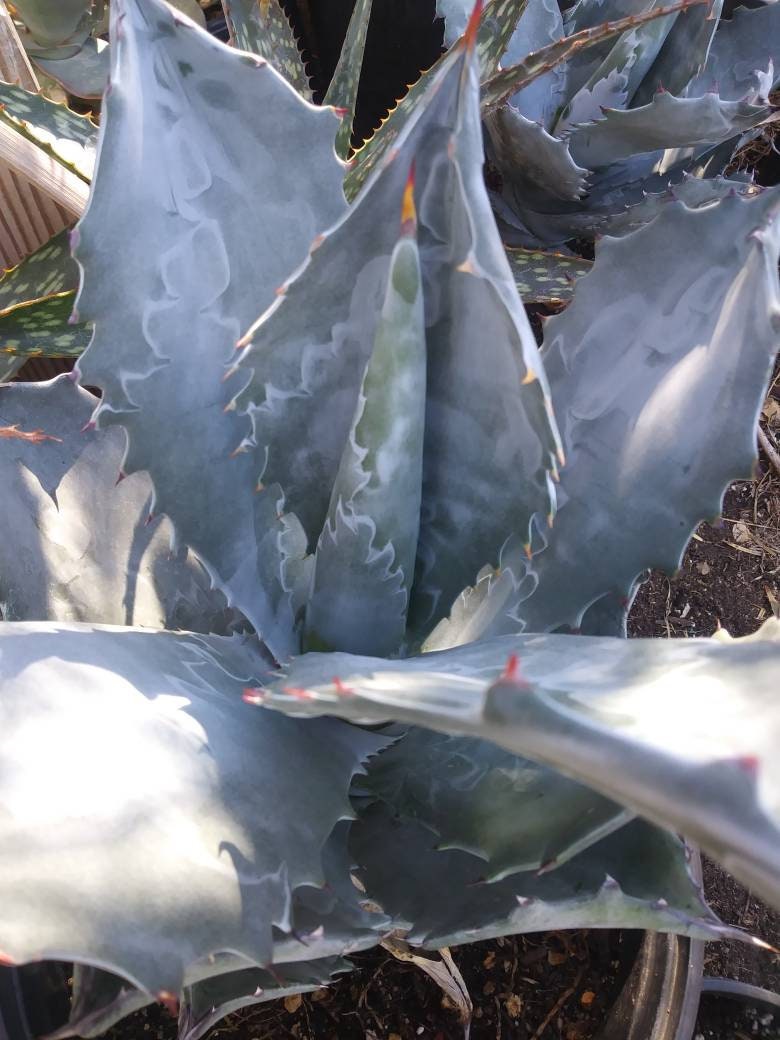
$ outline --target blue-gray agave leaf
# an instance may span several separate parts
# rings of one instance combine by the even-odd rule
[[[100,99],[105,89],[109,78],[110,60],[109,48],[105,40],[89,37],[81,46],[76,54],[63,56],[46,54],[34,57],[35,64],[46,74],[56,80],[70,94],[87,99]]]
[[[561,472],[557,514],[551,529],[539,529],[529,565],[520,546],[506,546],[502,560],[503,574],[484,573],[477,594],[465,594],[450,622],[442,624],[427,646],[441,648],[487,633],[550,630],[562,625],[578,628],[586,607],[607,593],[626,598],[638,575],[653,566],[674,572],[697,523],[720,513],[722,495],[731,481],[749,475],[755,458],[755,428],[776,353],[779,312],[777,266],[780,243],[780,192],[773,190],[752,196],[732,196],[694,210],[675,202],[666,204],[652,223],[619,239],[603,239],[592,271],[579,281],[572,306],[547,322],[543,355],[563,436],[567,464]],[[718,452],[712,452],[712,417],[717,415],[720,431]]]
[[[148,470],[155,489],[154,511],[170,514],[178,537],[197,551],[214,579],[281,658],[295,647],[296,587],[301,581],[306,544],[296,518],[286,513],[279,487],[256,493],[257,463],[250,455],[229,456],[245,433],[246,420],[226,410],[234,391],[222,381],[239,333],[274,299],[274,290],[305,256],[313,236],[343,212],[342,169],[332,149],[337,124],[333,112],[308,106],[266,62],[225,47],[159,0],[120,0],[112,5],[112,79],[104,110],[98,167],[89,208],[80,225],[76,256],[85,271],[78,306],[82,317],[95,321],[95,337],[79,366],[82,381],[104,389],[96,415],[100,425],[121,424],[129,435],[124,471]]]
[[[188,629],[203,632],[224,631],[231,618],[222,594],[212,591],[206,571],[185,547],[173,552],[171,524],[163,518],[148,523],[153,488],[142,472],[120,482],[124,440],[121,430],[95,431],[88,426],[97,399],[62,376],[48,383],[16,383],[0,388],[0,427],[17,426],[28,438],[0,438],[0,484],[3,488],[4,521],[15,536],[0,543],[0,610],[6,621],[82,621]]]
[[[331,714],[361,722],[402,721],[452,734],[479,736],[521,756],[543,762],[656,822],[696,841],[745,884],[772,903],[780,905],[780,761],[775,751],[780,737],[780,707],[777,696],[777,665],[780,648],[780,621],[770,619],[756,635],[740,639],[632,640],[564,635],[504,636],[404,661],[310,654],[294,661],[286,674],[257,696],[267,705],[295,714]],[[501,662],[509,662],[500,676]]]
[[[4,956],[18,962],[41,958],[91,962],[156,995],[177,996],[189,967],[205,961],[208,975],[218,970],[208,956],[232,952],[222,969],[235,967],[236,958],[262,965],[272,962],[276,930],[291,931],[294,892],[326,881],[321,849],[339,820],[353,816],[347,789],[366,759],[387,743],[384,738],[330,719],[313,724],[258,711],[241,700],[246,682],[263,675],[265,665],[251,641],[67,624],[4,623],[0,628],[2,726],[0,732],[0,923]],[[317,956],[300,943],[302,960]],[[117,877],[122,878],[122,899],[117,899]]]
[[[698,6],[677,15],[655,61],[645,77],[636,95],[635,104],[642,105],[650,101],[655,90],[665,90],[675,95],[681,95],[687,92],[690,82],[700,71],[706,62],[712,41],[718,28],[724,0],[710,0],[706,4]]]
[[[425,635],[432,621],[443,615],[460,589],[459,580],[498,554],[501,544],[512,529],[527,533],[530,512],[549,509],[557,437],[549,408],[544,372],[494,224],[484,186],[476,61],[465,43],[448,53],[395,143],[395,149],[341,222],[317,243],[305,267],[285,287],[280,301],[252,328],[242,364],[252,375],[237,403],[251,414],[254,430],[252,448],[265,466],[260,479],[280,484],[313,545],[320,534],[358,400],[359,390],[385,292],[390,256],[397,240],[397,220],[411,163],[415,160],[419,245],[425,305],[427,360],[427,405],[418,570],[410,610],[414,630]]]
[[[780,11],[773,2],[754,9],[738,8],[730,20],[722,20],[711,46],[706,64],[689,88],[689,96],[697,96],[709,90],[717,90],[724,100],[765,98],[776,83],[780,72]]]
[[[553,197],[564,200],[578,199],[585,194],[587,183],[587,170],[572,158],[568,141],[551,135],[544,126],[526,117],[509,103],[486,117],[485,122],[490,144],[489,157],[501,174],[504,194],[515,194],[522,198],[528,191],[528,184],[544,189]]]
[[[611,109],[603,112],[601,119],[588,125],[575,127],[567,138],[572,156],[581,166],[590,168],[608,165],[641,153],[667,149],[711,147],[755,126],[769,119],[772,110],[767,106],[740,101],[730,102],[721,100],[717,94],[709,93],[697,98],[679,98],[665,92],[655,95],[650,103],[642,107],[625,110]]]
[[[292,894],[290,934],[274,931],[273,965],[266,969],[234,954],[218,954],[190,966],[185,972],[180,1002],[179,1035],[194,1038],[203,1035],[232,1010],[329,983],[333,974],[351,969],[351,963],[342,959],[342,954],[374,946],[393,926],[389,918],[374,908],[364,909],[366,897],[352,882],[354,867],[347,845],[351,821],[341,821],[334,827],[321,852],[326,887],[301,886]],[[120,977],[92,966],[75,964],[72,1009],[68,1024],[49,1039],[56,1040],[72,1036],[98,1037],[117,1022],[154,1001],[152,995],[133,986]]]
[[[484,861],[483,871],[487,880],[494,881],[518,872],[557,868],[629,821],[634,815],[608,799],[546,767],[511,754],[485,741],[444,735],[414,727],[398,741],[371,762],[364,787],[387,804],[396,816],[425,825],[438,836],[437,848],[464,850]]]
[[[395,918],[398,928],[408,928],[407,941],[433,949],[505,935],[555,929],[594,927],[648,928],[706,938],[742,934],[721,924],[708,909],[689,871],[685,847],[677,838],[642,821],[634,822],[580,854],[575,860],[550,873],[524,872],[493,883],[484,883],[484,863],[461,851],[438,851],[435,837],[422,824],[396,819],[385,805],[374,805],[362,814],[352,831],[351,847],[367,892]]]
[[[518,22],[502,61],[504,66],[513,66],[529,54],[550,44],[564,36],[563,20],[557,0],[529,0]],[[566,65],[558,65],[512,97],[511,103],[522,115],[550,129],[565,96],[567,69]]]
[[[602,118],[601,108],[623,107],[630,102],[657,55],[670,29],[679,15],[675,13],[628,30],[616,41],[602,63],[594,71],[587,82],[577,91],[566,106],[555,126],[555,134],[560,134],[570,126]],[[658,0],[651,6],[661,6]]]
[[[415,565],[420,523],[426,395],[425,321],[419,255],[414,235],[413,183],[406,190],[406,231],[391,255],[386,296],[376,329],[374,346],[359,390],[356,410],[332,490],[328,514],[316,548],[311,593],[306,611],[305,644],[310,649],[342,649],[350,652],[392,655],[403,643]]]

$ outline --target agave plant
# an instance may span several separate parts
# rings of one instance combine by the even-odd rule
[[[480,11],[407,107],[403,126],[348,207],[333,110],[311,106],[266,60],[226,47],[158,0],[113,0],[110,78],[89,205],[72,241],[81,272],[77,319],[95,328],[73,378],[0,386],[0,447],[6,536],[0,546],[0,942],[4,963],[57,959],[76,962],[71,1022],[58,1035],[94,1035],[154,999],[179,1009],[180,1037],[194,1040],[236,1007],[319,986],[350,967],[347,955],[398,934],[426,949],[508,933],[571,927],[639,927],[707,938],[731,933],[706,907],[680,833],[702,845],[759,894],[780,904],[780,712],[775,694],[780,624],[742,640],[634,641],[620,638],[634,586],[649,566],[675,567],[698,520],[716,513],[728,482],[751,471],[756,421],[777,347],[780,192],[728,196],[695,209],[676,201],[638,231],[602,242],[568,309],[548,323],[541,353],[530,330],[484,189],[478,44]]]
[[[513,17],[513,33],[502,59],[507,68],[486,78],[482,101],[491,159],[501,178],[493,200],[507,239],[519,245],[558,245],[570,239],[625,231],[653,217],[664,203],[676,197],[696,206],[741,186],[723,175],[737,150],[777,117],[768,97],[780,76],[780,8],[773,3],[735,7],[724,18],[722,0],[663,14],[573,56],[507,99],[506,80],[514,66],[533,63],[533,55],[563,35],[590,32],[608,18],[661,10],[661,0],[580,0],[566,10],[544,0],[528,0],[519,19]],[[470,9],[470,0],[438,0],[438,11],[445,19],[445,39],[450,45],[460,36]]]

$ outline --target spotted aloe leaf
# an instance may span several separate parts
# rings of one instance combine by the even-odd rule
[[[499,70],[485,80],[482,93],[482,107],[486,114],[495,110],[519,91],[527,88],[534,80],[548,72],[561,62],[569,60],[575,55],[645,23],[701,3],[707,0],[682,0],[677,3],[664,7],[659,7],[643,14],[632,15],[585,29],[548,45],[527,56],[515,65]]]
[[[378,168],[409,120],[424,101],[446,57],[443,56],[413,84],[404,96],[390,112],[376,132],[356,152],[345,180],[345,192],[352,200],[373,171]],[[528,0],[488,0],[483,9],[469,3],[467,12],[475,14],[476,44],[482,74],[489,74],[495,70],[508,44],[517,21]],[[455,5],[449,5],[446,10],[454,13],[456,4],[460,12],[455,23],[448,19],[448,39],[453,43],[465,33],[468,22],[466,6],[455,0]]]
[[[95,398],[63,376],[49,383],[17,383],[0,389],[0,427],[16,427],[22,434],[41,430],[39,437],[0,438],[0,469],[6,520],[17,531],[14,541],[0,545],[0,610],[6,620],[102,621],[106,623],[185,628],[198,631],[225,631],[232,619],[222,596],[212,590],[203,566],[184,549],[171,552],[171,525],[165,520],[148,523],[152,491],[148,478],[140,473],[118,483],[124,445],[121,430],[98,432],[84,428],[95,406]]]
[[[547,401],[543,369],[492,218],[482,176],[482,145],[475,52],[464,44],[452,50],[435,75],[425,105],[417,106],[392,154],[339,224],[318,242],[306,266],[286,284],[279,302],[253,327],[242,363],[252,374],[237,404],[250,412],[253,424],[252,447],[265,467],[261,480],[279,482],[313,545],[321,532],[359,396],[360,382],[374,338],[408,172],[415,160],[419,224],[418,239],[426,310],[427,392],[422,498],[417,572],[409,611],[413,633],[427,632],[431,621],[448,609],[462,576],[496,555],[509,530],[524,529],[532,511],[549,508],[548,472],[553,465],[558,442]]]
[[[309,654],[292,662],[284,675],[256,695],[264,704],[297,715],[335,715],[364,723],[395,720],[453,734],[482,737],[518,755],[539,760],[655,822],[694,839],[748,887],[780,906],[780,765],[775,751],[780,734],[780,709],[775,691],[780,622],[771,618],[756,635],[739,639],[635,640],[550,634],[499,637],[401,662],[336,654]],[[571,864],[582,866],[582,853]]]
[[[296,589],[304,584],[305,540],[296,518],[286,513],[279,486],[256,492],[258,465],[249,455],[230,456],[246,432],[246,420],[227,409],[235,390],[222,380],[241,331],[273,301],[275,288],[301,263],[314,236],[343,213],[342,168],[332,149],[338,123],[332,112],[308,106],[268,63],[227,47],[176,14],[161,0],[122,0],[112,5],[113,62],[111,86],[104,108],[100,157],[88,211],[78,228],[76,255],[85,272],[78,303],[79,315],[96,323],[93,342],[78,364],[82,381],[104,390],[95,418],[101,426],[121,424],[129,435],[124,471],[148,470],[155,489],[153,512],[170,514],[178,537],[198,553],[215,581],[282,658],[296,646]]]
[[[738,6],[731,18],[720,22],[703,69],[690,84],[688,96],[699,96],[709,90],[717,90],[723,100],[753,100],[767,97],[780,75],[780,64],[775,58],[780,52],[780,9],[773,4],[764,4],[753,10]]]
[[[631,820],[632,814],[608,799],[550,769],[511,754],[487,742],[468,738],[447,736],[414,727],[372,762],[365,783],[367,789],[389,806],[395,816],[427,826],[437,837],[437,848],[464,850],[484,861],[482,870],[487,880],[494,881],[521,871],[547,871],[558,867]]]
[[[311,596],[307,607],[305,641],[307,647],[387,654],[397,652],[403,642],[414,571],[420,520],[426,392],[426,352],[422,278],[414,228],[413,184],[410,180],[405,196],[403,233],[390,259],[385,299],[375,333],[374,345],[359,392],[355,413],[332,490],[327,517],[316,548]]]
[[[0,279],[0,355],[19,356],[78,356],[88,344],[92,332],[85,325],[69,326],[78,280],[78,268],[70,256],[67,231],[63,231],[37,250],[16,267],[6,272]]]
[[[777,350],[777,262],[780,249],[780,192],[769,190],[753,196],[732,195],[694,210],[675,202],[666,204],[653,222],[621,238],[602,240],[592,272],[580,280],[571,307],[550,319],[545,330],[544,358],[561,427],[567,464],[562,471],[558,513],[550,530],[538,529],[530,563],[531,546],[506,545],[500,575],[485,570],[475,590],[464,595],[450,621],[443,624],[427,645],[442,648],[488,632],[543,631],[565,626],[577,629],[587,607],[606,594],[626,600],[637,577],[649,567],[675,571],[692,532],[701,520],[719,515],[723,493],[731,481],[750,474],[755,457],[755,427]],[[718,415],[722,431],[717,452],[710,451],[712,432],[702,419]]]
[[[0,926],[4,958],[18,962],[45,957],[95,963],[167,1001],[176,997],[190,967],[224,951],[253,965],[272,963],[276,929],[290,933],[293,892],[325,882],[322,848],[338,821],[353,815],[347,792],[353,777],[386,739],[329,719],[314,725],[255,710],[242,702],[241,689],[267,667],[254,641],[80,625],[7,623],[0,626],[2,738]],[[116,877],[123,878],[121,901],[115,898]],[[304,959],[316,957],[298,940]],[[100,764],[101,784],[94,785],[96,763]]]
[[[336,139],[337,153],[345,160],[350,151],[358,89],[372,4],[372,0],[356,0],[338,63],[325,96],[324,103],[332,105],[342,111],[342,123]]]
[[[69,233],[66,229],[52,238],[15,267],[4,272],[0,280],[0,313],[5,313],[20,305],[74,291],[78,286],[79,276],[78,267],[70,257]]]
[[[303,98],[310,101],[312,96],[308,78],[298,44],[289,21],[279,0],[221,0],[232,39],[238,48],[255,54],[271,63],[287,80]]]
[[[638,820],[579,855],[574,861],[548,874],[522,873],[485,885],[483,863],[461,851],[437,851],[435,837],[419,823],[395,819],[386,806],[376,805],[365,812],[353,830],[351,845],[365,888],[389,910],[399,926],[408,928],[407,941],[433,949],[505,935],[563,928],[602,927],[649,928],[699,937],[744,936],[735,929],[722,925],[707,908],[699,887],[691,877],[684,846],[676,837]]]
[[[75,294],[75,290],[22,304],[7,311],[0,311],[0,352],[23,357],[78,357],[88,345],[92,334],[91,328],[85,324],[69,325]]]
[[[590,168],[607,165],[643,152],[681,148],[711,146],[724,141],[765,121],[772,115],[769,106],[751,104],[742,101],[725,102],[712,92],[698,98],[678,98],[665,92],[655,95],[648,105],[623,111],[615,109],[604,111],[599,121],[573,129],[568,138],[572,156],[581,165]]]
[[[0,82],[0,119],[37,144],[46,154],[87,181],[91,178],[94,166],[98,129],[89,118],[74,112],[65,105],[55,103],[41,94],[32,93],[18,86]]]
[[[592,266],[592,262],[573,255],[569,256],[555,252],[517,248],[509,248],[506,253],[514,275],[517,288],[524,303],[555,303],[568,302],[572,298],[577,279],[588,272]]]

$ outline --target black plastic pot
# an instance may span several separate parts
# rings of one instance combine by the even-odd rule
[[[632,971],[596,1040],[691,1040],[695,1026],[702,985],[703,957],[703,942],[678,936],[647,932],[645,936]]]

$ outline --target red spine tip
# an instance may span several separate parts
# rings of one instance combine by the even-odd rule
[[[737,758],[737,763],[740,769],[752,778],[755,778],[758,774],[760,762],[758,757],[753,755],[748,755]]]
[[[333,680],[333,681],[337,694],[341,697],[350,697],[355,695],[354,691],[343,683],[337,675]]]
[[[520,664],[518,654],[512,654],[508,659],[501,677],[506,680],[515,681],[519,678],[520,672]]]
[[[93,432],[96,428],[96,423],[94,420],[90,420],[82,427],[80,432],[83,433]]]
[[[248,687],[243,690],[242,699],[245,703],[252,705],[262,705],[265,701],[265,691],[261,688],[256,688]]]

